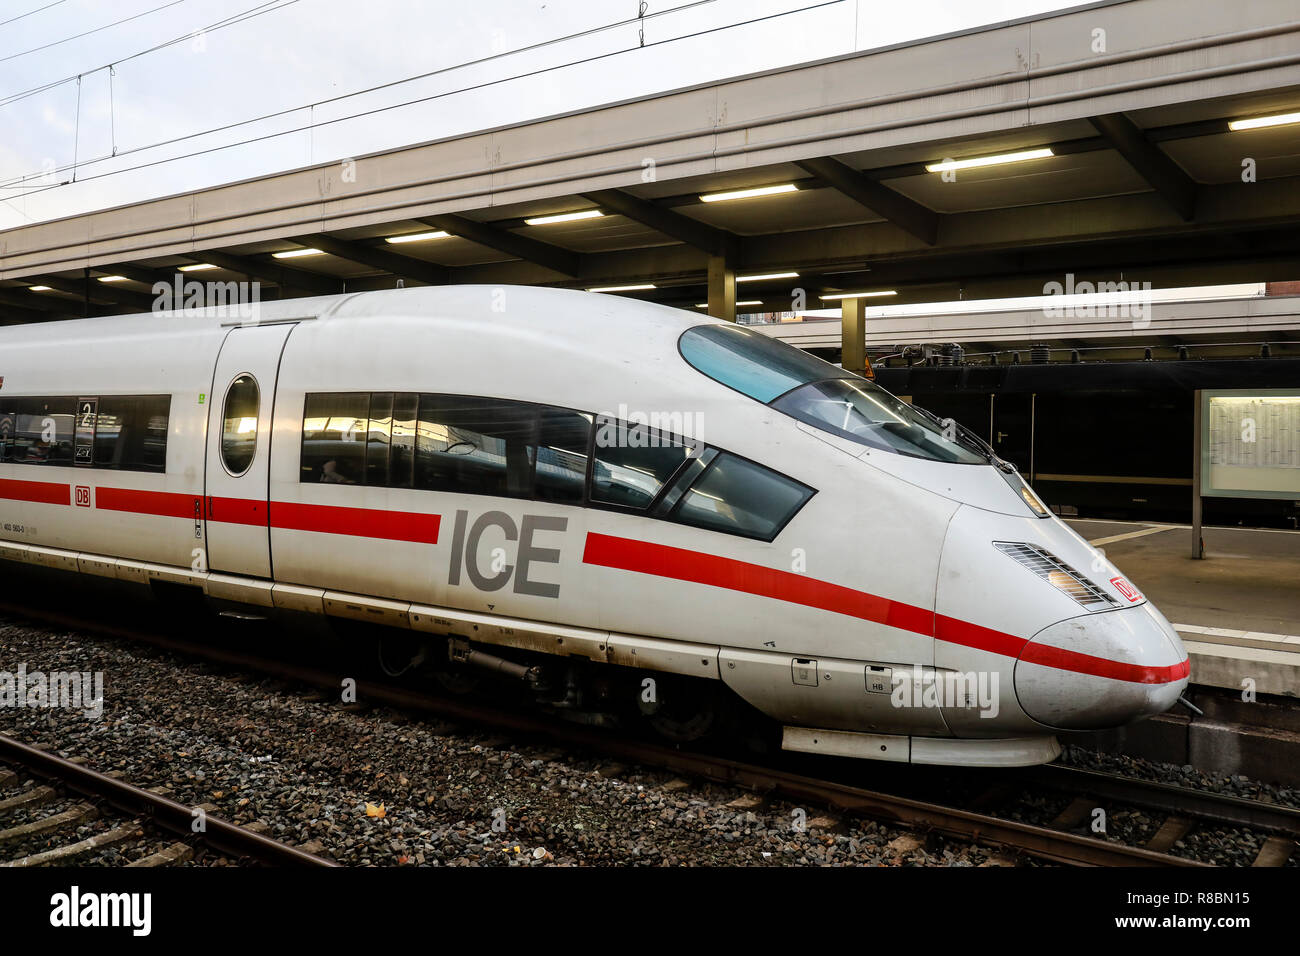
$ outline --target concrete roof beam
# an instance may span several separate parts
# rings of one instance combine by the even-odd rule
[[[510,256],[540,265],[564,276],[575,278],[582,274],[582,256],[570,250],[504,229],[452,214],[444,214],[425,217],[419,220],[435,228]]]
[[[1122,112],[1089,118],[1091,123],[1111,146],[1122,155],[1125,159],[1178,214],[1185,221],[1190,222],[1195,218],[1198,188],[1194,180],[1160,148],[1148,140],[1140,128]]]
[[[444,267],[414,257],[398,254],[385,249],[318,234],[291,238],[292,241],[308,248],[316,248],[329,255],[400,277],[414,280],[430,285],[446,284],[450,271]]]
[[[940,215],[925,206],[867,176],[837,159],[827,157],[801,161],[797,164],[806,171],[830,184],[834,189],[928,245],[933,246],[937,243]]]

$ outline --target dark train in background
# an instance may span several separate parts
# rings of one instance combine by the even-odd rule
[[[1014,462],[1048,505],[1065,515],[1188,523],[1191,519],[1194,396],[1198,389],[1294,388],[1300,386],[1300,359],[1279,357],[1085,362],[1011,363],[1006,352],[998,364],[931,364],[875,366],[875,379],[883,388],[941,416],[953,418],[988,440],[1001,457]],[[1300,501],[1204,497],[1206,524],[1300,528]]]

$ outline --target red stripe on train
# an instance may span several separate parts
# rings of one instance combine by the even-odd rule
[[[739,591],[839,613],[914,632],[920,635],[1032,663],[1083,674],[1140,683],[1169,683],[1189,675],[1189,660],[1169,667],[1150,667],[1111,660],[1039,644],[1017,636],[846,587],[763,566],[683,549],[589,532],[583,557],[586,564],[644,573]]]
[[[1137,683],[1163,684],[1182,679],[1190,674],[1190,658],[1179,664],[1164,666],[1148,666],[1116,661],[1028,640],[939,614],[937,618],[936,638],[943,641],[1016,658],[1024,662],[1095,676]]]
[[[591,532],[587,536],[584,563],[644,573],[734,590],[835,612],[929,636],[933,633],[933,613],[928,610],[795,573],[688,550]]]
[[[202,499],[196,495],[117,488],[98,486],[95,491],[94,505],[99,509],[168,517],[186,518],[193,520],[202,516]]]
[[[1025,645],[1030,643],[1027,639],[943,615],[936,615],[935,637],[939,640],[1015,658],[1019,657]]]
[[[1030,643],[1021,658],[1023,662],[1038,664],[1043,666],[1136,683],[1163,684],[1183,679],[1190,675],[1190,659],[1178,664],[1162,667],[1136,665],[1111,660],[1039,643]]]
[[[282,502],[271,502],[269,525],[277,528],[421,543],[436,544],[439,538],[440,516],[435,514]],[[206,499],[190,494],[99,486],[95,489],[94,505],[101,510],[194,520],[202,517],[219,523],[268,527],[268,503],[258,499],[214,497]],[[71,485],[0,479],[0,498],[65,505],[70,505]]]
[[[0,479],[0,498],[38,503],[62,505],[70,505],[71,486],[67,484],[11,479]]]
[[[379,510],[282,502],[271,502],[271,522],[273,527],[289,530],[297,530],[433,544],[438,542],[441,516],[434,514]]]
[[[209,520],[225,523],[267,527],[268,523],[268,513],[265,501],[254,499],[244,499],[217,497],[209,497],[207,515]]]

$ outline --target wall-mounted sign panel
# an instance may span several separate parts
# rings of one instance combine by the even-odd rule
[[[1300,389],[1260,389],[1256,390],[1206,390],[1201,392],[1200,493],[1206,496],[1300,500]]]

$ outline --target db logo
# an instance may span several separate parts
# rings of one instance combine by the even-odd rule
[[[79,507],[91,508],[91,488],[88,486],[75,486],[75,504]]]
[[[1142,596],[1125,578],[1116,576],[1109,581],[1115,589],[1127,600],[1132,603],[1142,600]]]

